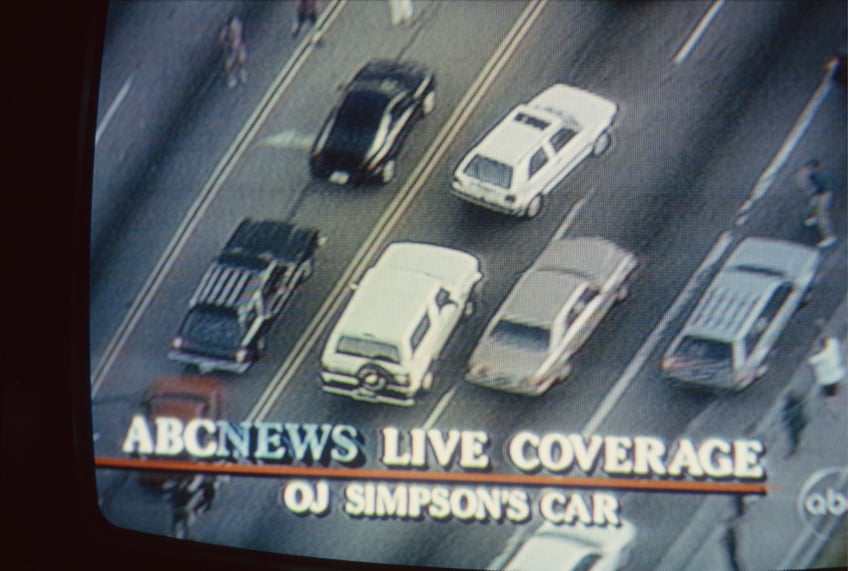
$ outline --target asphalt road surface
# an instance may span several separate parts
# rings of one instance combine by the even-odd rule
[[[816,332],[815,319],[826,316],[845,294],[846,105],[844,87],[831,84],[810,115],[803,111],[826,79],[825,63],[844,34],[845,3],[573,2],[417,2],[412,26],[391,28],[386,2],[350,2],[326,6],[327,28],[319,46],[289,34],[295,8],[289,3],[126,3],[110,11],[103,62],[93,196],[91,316],[92,399],[97,455],[117,458],[128,423],[151,380],[183,371],[164,357],[198,280],[242,217],[276,217],[319,228],[328,241],[317,256],[314,276],[300,289],[270,333],[267,355],[242,376],[225,375],[226,418],[354,425],[374,437],[383,426],[481,430],[497,444],[520,430],[657,436],[669,441],[683,435],[738,437],[770,407]],[[388,243],[402,240],[426,241],[468,251],[482,260],[484,276],[477,315],[460,325],[437,363],[433,390],[412,408],[366,404],[320,391],[319,354],[353,282]],[[792,320],[770,358],[770,374],[742,393],[720,398],[669,385],[659,377],[659,358],[694,304],[717,260],[748,235],[779,237],[813,245],[818,237],[799,223],[803,202],[791,173],[812,156],[822,161],[835,193],[834,220],[841,244],[824,252],[813,301]],[[627,299],[613,310],[576,358],[574,375],[538,399],[481,389],[462,381],[466,361],[484,325],[523,271],[554,235],[600,235],[639,255],[641,269]],[[332,483],[334,506],[327,517],[297,517],[278,504],[283,479],[231,478],[210,510],[190,529],[193,538],[214,543],[307,556],[406,564],[485,568],[506,544],[518,541],[542,520],[535,516],[528,524],[355,519],[341,510],[343,482]],[[470,146],[517,103],[560,81],[585,88],[619,104],[611,149],[601,157],[588,159],[557,187],[539,218],[524,222],[481,211],[448,195],[453,169]],[[338,96],[337,86],[368,60],[379,57],[417,60],[437,70],[437,110],[414,128],[398,161],[398,177],[385,187],[348,188],[309,177],[308,147]],[[639,532],[627,569],[653,569],[704,498],[698,494],[619,493],[623,514]],[[99,470],[98,485],[106,517],[117,525],[169,534],[167,504],[128,471]],[[245,86],[227,89],[217,29],[233,13],[245,21],[249,77]],[[738,210],[765,174],[769,181],[744,224],[736,225]],[[499,443],[491,451],[494,472],[514,473]],[[375,437],[365,445],[366,468],[380,468]]]

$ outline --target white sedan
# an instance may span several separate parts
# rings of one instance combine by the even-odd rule
[[[619,527],[590,527],[579,524],[573,526],[565,525],[556,525],[550,522],[546,522],[513,552],[507,551],[490,564],[489,568],[519,571],[537,570],[562,571],[613,571],[621,568],[626,562],[629,555],[629,548],[636,534],[635,525],[623,519]]]
[[[460,163],[454,174],[452,185],[454,195],[464,200],[486,208],[511,215],[532,218],[539,214],[543,206],[544,198],[558,183],[590,154],[598,156],[605,152],[611,144],[610,128],[617,114],[616,104],[590,92],[562,84],[554,84],[526,104],[518,105],[473,148]]]

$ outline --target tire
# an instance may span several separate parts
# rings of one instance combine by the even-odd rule
[[[598,136],[594,143],[592,151],[595,157],[601,156],[610,147],[611,143],[611,138],[610,134],[606,130]]]
[[[540,213],[543,208],[544,204],[544,200],[542,195],[537,195],[529,202],[526,210],[524,216],[525,218],[530,219],[534,218]]]
[[[266,351],[267,347],[267,342],[266,337],[263,335],[257,339],[256,346],[256,354],[258,358],[264,355]]]
[[[363,366],[357,373],[357,377],[365,387],[372,391],[377,392],[383,389],[388,383],[392,376],[388,371],[376,364],[370,363]]]
[[[393,159],[389,159],[385,164],[382,170],[380,178],[381,181],[384,185],[392,181],[395,175],[396,165],[396,161]]]
[[[435,90],[430,90],[424,97],[422,101],[421,107],[421,111],[423,116],[427,116],[431,114],[435,108],[436,103],[436,99]]]

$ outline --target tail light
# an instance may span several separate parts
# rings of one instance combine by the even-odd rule
[[[662,370],[672,370],[681,368],[684,364],[684,361],[676,357],[672,356],[667,356],[662,358],[661,365]]]
[[[534,386],[538,386],[543,384],[552,380],[552,377],[548,376],[535,376],[528,379],[529,384]]]
[[[746,384],[752,381],[755,376],[755,372],[749,372],[747,373],[736,373],[733,378],[734,383],[741,384]]]

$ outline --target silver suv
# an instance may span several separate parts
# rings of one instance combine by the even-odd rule
[[[768,367],[763,363],[791,317],[804,300],[819,264],[819,252],[814,248],[781,240],[751,237],[741,242],[727,259],[662,359],[661,367],[666,377],[718,389],[742,389],[764,374]]]

